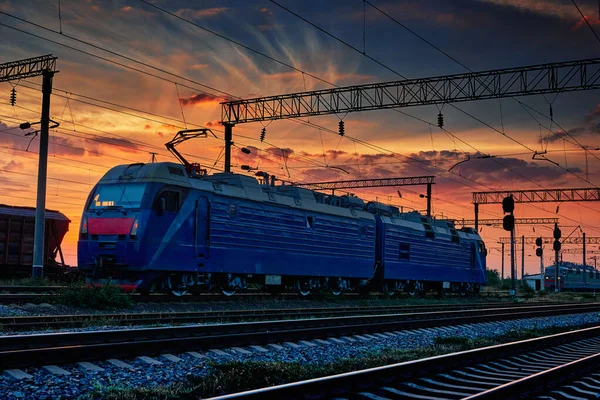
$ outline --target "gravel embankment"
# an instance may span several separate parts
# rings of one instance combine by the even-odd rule
[[[93,363],[105,369],[101,372],[93,373],[83,373],[74,365],[61,366],[72,375],[60,376],[51,374],[40,368],[25,370],[34,377],[28,381],[15,382],[4,376],[0,377],[0,399],[66,399],[75,398],[92,390],[100,388],[129,387],[153,387],[182,381],[191,376],[201,376],[206,373],[206,360],[223,361],[241,360],[297,362],[304,363],[328,363],[341,358],[358,357],[367,352],[382,351],[389,349],[408,349],[432,345],[435,337],[465,337],[474,339],[501,335],[511,330],[540,329],[555,327],[577,326],[600,322],[600,314],[596,313],[581,314],[538,318],[492,323],[465,325],[459,327],[439,328],[424,330],[408,331],[391,336],[385,335],[377,335],[366,340],[355,339],[351,342],[328,341],[328,345],[311,341],[315,346],[302,345],[298,348],[286,347],[282,350],[270,350],[266,353],[245,347],[252,354],[247,354],[230,349],[223,349],[227,355],[204,354],[206,358],[199,359],[186,354],[177,354],[183,361],[173,362],[154,356],[163,364],[149,366],[135,360],[123,360],[135,368],[131,371],[117,368],[104,361]]]

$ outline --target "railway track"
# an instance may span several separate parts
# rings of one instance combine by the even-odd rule
[[[600,342],[600,326],[576,331],[445,355],[299,382],[218,397],[213,400],[254,399],[364,399],[379,400],[407,398],[418,399],[485,399],[548,398],[567,398],[572,399],[595,398],[600,390]]]
[[[352,316],[310,319],[187,326],[47,334],[0,336],[0,369],[8,369],[111,358],[130,357],[182,351],[216,349],[231,347],[344,336],[349,335],[457,325],[496,321],[600,311],[600,304],[561,305],[495,309],[461,310],[362,316]]]
[[[307,299],[296,293],[281,293],[277,294],[263,293],[238,293],[233,296],[228,296],[218,293],[206,293],[194,295],[192,294],[176,297],[168,294],[152,294],[148,295],[134,294],[130,295],[134,301],[142,303],[164,302],[169,303],[198,302],[223,301],[233,301],[255,299]],[[26,289],[16,289],[4,290],[0,289],[0,304],[18,304],[34,302],[51,302],[53,296],[58,295],[54,293],[63,287],[44,287],[47,289],[32,289],[31,291]],[[510,298],[511,296],[504,294],[491,294],[484,296],[480,296],[485,298],[496,299]],[[358,298],[360,295],[356,293],[345,293],[342,298]],[[375,294],[370,297],[386,297],[382,294]],[[307,298],[319,298],[318,293],[315,296]]]
[[[424,305],[395,305],[391,306],[304,308],[236,310],[177,312],[116,314],[53,315],[0,317],[0,326],[5,330],[15,331],[51,328],[63,328],[87,326],[95,324],[136,325],[171,324],[202,323],[271,320],[299,318],[321,318],[325,317],[373,314],[416,313],[484,309],[507,308],[507,303],[491,303]],[[510,309],[532,307],[531,303],[510,304]],[[552,306],[560,303],[545,303],[546,306]]]

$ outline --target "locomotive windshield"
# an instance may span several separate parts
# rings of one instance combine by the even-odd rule
[[[129,183],[127,184],[113,184],[99,185],[96,190],[89,206],[89,210],[95,210],[112,207],[127,208],[133,209],[136,208],[140,208],[146,188],[146,184],[138,183]]]

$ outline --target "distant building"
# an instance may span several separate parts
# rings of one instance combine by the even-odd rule
[[[532,275],[525,275],[524,277],[524,281],[528,286],[536,291],[538,291],[541,289],[543,280],[543,275],[539,274],[534,274]]]

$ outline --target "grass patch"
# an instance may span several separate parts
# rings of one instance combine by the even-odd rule
[[[57,295],[51,297],[51,301],[54,303],[93,309],[104,310],[130,308],[132,305],[132,299],[130,295],[123,292],[119,286],[110,285],[96,286],[88,286],[82,282],[68,285],[60,290]]]
[[[0,280],[0,286],[59,286],[63,284],[56,282],[46,279],[48,278],[34,278],[28,277],[30,278],[14,279],[6,279]]]
[[[298,381],[414,360],[466,350],[565,332],[573,328],[557,327],[539,330],[510,331],[497,337],[481,339],[471,339],[459,336],[455,337],[435,338],[433,346],[407,350],[387,349],[383,351],[366,353],[360,356],[324,364],[307,364],[295,362],[265,362],[253,361],[245,362],[235,361],[222,363],[210,362],[191,373],[195,374],[188,381],[167,386],[152,388],[136,388],[132,389],[114,386],[102,388],[98,387],[81,399],[136,400],[155,400],[194,399],[210,397]]]

